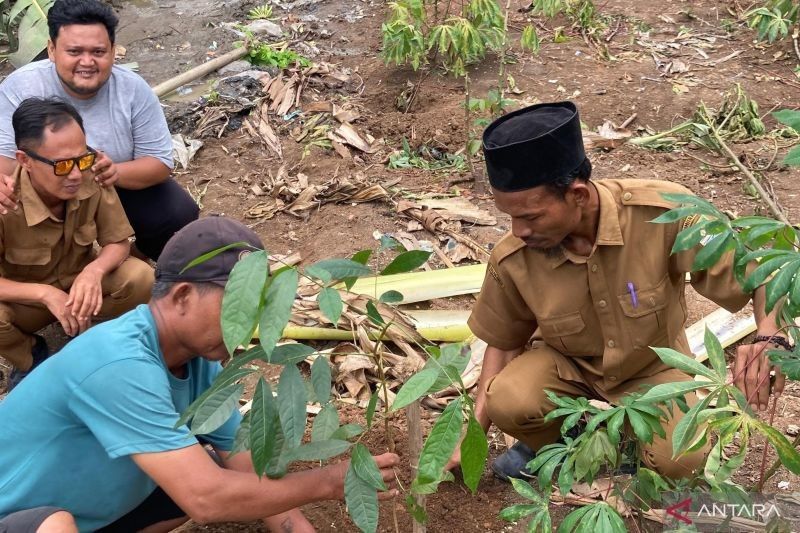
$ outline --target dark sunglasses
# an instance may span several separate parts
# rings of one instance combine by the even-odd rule
[[[71,172],[76,164],[81,172],[90,168],[94,163],[96,159],[96,153],[92,148],[87,146],[89,151],[85,154],[74,158],[70,158],[55,160],[51,160],[43,157],[30,150],[22,150],[30,157],[44,163],[52,165],[56,176],[66,176]]]

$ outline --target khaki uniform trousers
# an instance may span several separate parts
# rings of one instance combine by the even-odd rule
[[[31,351],[35,341],[33,334],[57,320],[43,304],[0,303],[0,355],[9,361],[18,369],[27,370],[32,364]],[[108,319],[116,317],[132,309],[137,305],[148,302],[154,279],[153,269],[146,263],[138,259],[129,257],[116,269],[103,277],[102,284],[103,303],[97,319]]]
[[[610,392],[605,392],[593,384],[598,378],[581,369],[570,359],[548,345],[538,341],[530,350],[523,353],[510,362],[487,386],[487,411],[492,422],[504,432],[517,438],[535,451],[559,439],[562,419],[544,423],[545,415],[556,407],[547,398],[544,391],[549,390],[560,396],[583,397],[616,403],[625,393],[640,391],[641,385],[690,380],[689,376],[678,370],[671,369],[649,377],[633,379],[623,383]],[[672,432],[683,414],[678,408],[673,408],[673,418],[664,423],[667,439],[662,439],[655,434],[653,443],[644,446],[641,460],[645,466],[673,479],[688,477],[701,465],[709,449],[683,455],[676,460],[672,460]],[[687,402],[690,406],[697,402],[694,392],[686,395]]]

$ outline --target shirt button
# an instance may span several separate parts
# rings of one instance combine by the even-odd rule
[[[613,382],[617,380],[617,377],[615,376],[610,376],[609,375],[608,380]]]
[[[609,348],[613,348],[617,345],[616,344],[614,340],[609,340],[607,344],[607,345]]]
[[[607,306],[607,302],[604,300],[600,300],[598,303],[599,307],[604,308]]]
[[[593,272],[597,272],[598,268],[597,264],[593,264],[592,266],[591,264],[591,271]]]
[[[632,198],[632,194],[629,192],[627,192],[623,194],[623,200],[629,200]]]

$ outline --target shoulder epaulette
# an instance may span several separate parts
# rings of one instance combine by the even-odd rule
[[[525,247],[525,242],[514,236],[509,232],[501,239],[492,251],[492,258],[498,263],[509,256]]]
[[[678,206],[675,203],[667,200],[661,195],[664,193],[670,193],[693,194],[688,189],[681,185],[666,181],[654,180],[624,180],[620,182],[623,191],[621,197],[621,201],[623,205],[639,205],[659,207],[670,209]]]

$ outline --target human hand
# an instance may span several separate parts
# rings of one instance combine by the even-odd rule
[[[102,305],[102,272],[88,264],[77,276],[70,289],[69,297],[66,303],[66,307],[77,320],[79,325],[79,332],[81,333],[87,329],[91,323],[91,319],[99,313]]]
[[[461,462],[461,458],[460,445],[456,447],[444,469],[445,472],[450,471],[455,468],[459,466]]]
[[[386,453],[379,455],[372,455],[389,490],[385,491],[379,491],[378,496],[379,500],[390,499],[398,495],[397,489],[392,488],[393,481],[397,478],[393,468],[399,464],[399,456],[393,453]],[[340,500],[344,499],[344,482],[346,473],[349,467],[350,461],[344,461],[339,463],[325,467],[322,471],[326,473],[331,486],[331,494],[330,499]]]
[[[0,215],[4,215],[8,213],[8,210],[16,210],[18,207],[18,201],[14,191],[16,183],[13,177],[4,174],[0,174]]]
[[[42,302],[61,324],[66,334],[72,337],[76,336],[80,331],[80,326],[77,319],[72,313],[66,304],[69,298],[67,293],[55,287],[44,285],[46,287]]]
[[[767,409],[771,395],[780,396],[784,390],[785,378],[779,367],[772,367],[767,354],[770,349],[781,348],[777,343],[764,341],[747,345],[740,345],[737,349],[733,373],[735,385],[741,390],[752,407],[762,411]],[[770,374],[771,369],[775,369],[775,382],[771,383]]]
[[[98,151],[94,165],[92,166],[92,170],[95,174],[94,179],[100,186],[105,187],[111,186],[118,181],[119,178],[117,166],[104,152]]]

